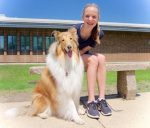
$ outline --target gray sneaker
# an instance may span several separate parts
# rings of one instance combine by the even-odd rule
[[[102,100],[97,99],[97,105],[98,109],[101,113],[102,114],[105,116],[110,116],[112,113],[111,109],[109,107],[108,102],[107,104],[106,100],[102,99]]]
[[[98,111],[96,102],[92,101],[93,102],[87,103],[87,115],[92,118],[97,119],[99,119],[100,116],[99,111]]]

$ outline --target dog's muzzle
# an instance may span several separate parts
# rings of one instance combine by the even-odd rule
[[[70,45],[68,45],[65,51],[66,51],[66,54],[69,55],[67,56],[71,58],[72,56],[72,46]]]

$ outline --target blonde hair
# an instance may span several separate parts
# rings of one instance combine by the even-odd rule
[[[99,39],[100,32],[100,28],[98,22],[95,27],[93,29],[91,35],[93,39],[98,43],[96,44],[100,44],[100,37]],[[98,6],[99,5],[97,5],[94,3],[89,3],[85,5],[83,9],[82,17],[83,17],[85,12],[86,8],[90,7],[94,7],[97,8],[98,12],[98,18],[99,16],[100,10]]]

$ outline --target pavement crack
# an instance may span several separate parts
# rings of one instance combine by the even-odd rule
[[[108,128],[98,119],[97,118],[98,123],[103,127],[101,128]]]

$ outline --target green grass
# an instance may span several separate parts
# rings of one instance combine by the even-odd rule
[[[20,91],[25,90],[23,91],[30,90],[34,87],[34,83],[33,85],[32,82],[39,79],[39,75],[30,75],[29,72],[29,67],[34,65],[0,65],[0,90],[13,90]]]
[[[146,70],[140,70],[136,71],[136,75],[137,85],[137,90],[140,92],[150,92],[150,69]]]
[[[34,88],[35,84],[34,80],[35,81],[37,81],[39,79],[40,75],[30,75],[29,72],[29,67],[34,66],[32,65],[0,65],[0,90],[5,91],[30,91]],[[146,70],[142,70],[136,71],[137,86],[138,92],[143,92],[150,91],[150,69]],[[117,78],[116,72],[108,72],[107,74],[107,78],[106,82],[107,86],[106,88],[109,90],[113,89],[111,88],[116,88],[116,76]],[[84,90],[86,90],[87,81],[86,80],[86,76],[85,74],[84,81]]]
[[[107,77],[106,84],[109,86],[107,87],[114,86],[116,84],[117,74],[116,72],[107,72],[107,76],[106,79]],[[83,79],[84,88],[86,88],[87,81],[86,74],[84,74],[84,81]]]

